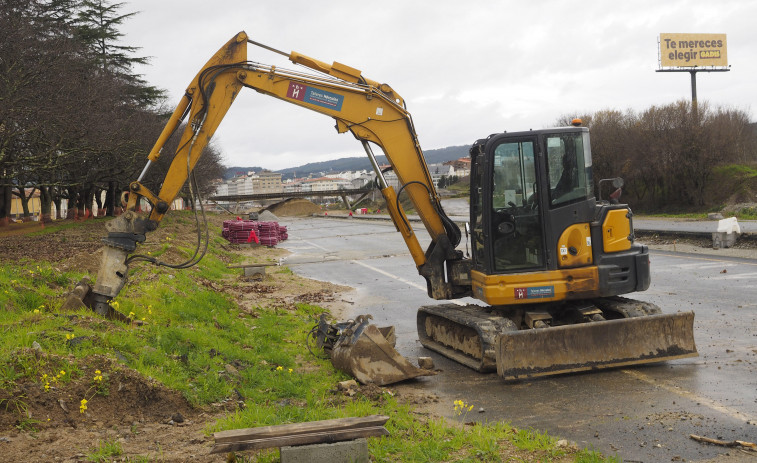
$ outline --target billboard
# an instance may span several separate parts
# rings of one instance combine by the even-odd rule
[[[728,67],[726,34],[694,34],[672,33],[661,33],[659,38],[660,54],[660,66],[665,67],[674,67],[717,66]]]

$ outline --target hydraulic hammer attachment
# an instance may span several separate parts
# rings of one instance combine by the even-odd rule
[[[650,363],[697,356],[693,333],[694,312],[684,312],[673,314],[660,314],[538,329],[523,330],[501,334],[498,339],[496,357],[498,375],[509,380]]]

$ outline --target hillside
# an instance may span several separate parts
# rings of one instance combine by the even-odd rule
[[[361,157],[351,157],[343,158],[327,161],[310,163],[300,166],[283,169],[276,171],[282,173],[284,178],[292,178],[295,174],[299,177],[306,177],[311,174],[326,173],[371,169],[370,163],[367,157],[363,156]],[[460,158],[468,155],[469,145],[454,146],[424,151],[424,155],[428,164],[440,163]],[[261,167],[229,167],[225,170],[224,179],[231,179],[236,172],[256,171],[262,170]],[[388,164],[386,157],[382,155],[377,157],[378,164]]]

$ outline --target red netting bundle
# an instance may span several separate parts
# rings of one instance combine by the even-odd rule
[[[288,239],[288,235],[286,226],[281,226],[276,222],[262,222],[246,220],[228,220],[223,222],[222,236],[232,243],[258,243],[265,246],[275,246],[281,241]]]

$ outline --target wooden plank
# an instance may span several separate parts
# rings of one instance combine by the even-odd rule
[[[230,264],[226,267],[232,269],[236,268],[257,267],[269,267],[280,266],[280,264],[276,263],[241,263],[239,264]]]
[[[214,436],[216,444],[251,440],[329,431],[333,431],[353,429],[369,427],[382,426],[390,417],[382,415],[372,415],[367,417],[354,417],[299,423],[269,426],[239,429],[218,432],[214,433]]]
[[[251,440],[242,440],[234,442],[216,443],[211,450],[210,454],[217,453],[224,453],[247,450],[256,450],[268,448],[325,443],[331,443],[350,440],[367,437],[374,437],[378,436],[389,435],[389,432],[382,426],[371,426],[355,429],[348,429],[319,432],[314,432],[303,434],[262,438]]]

